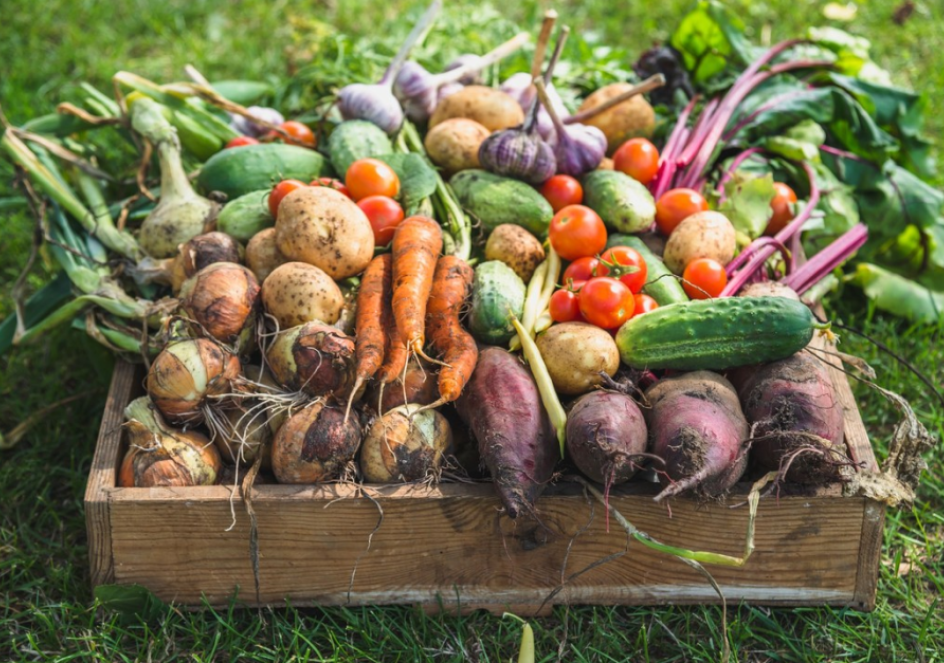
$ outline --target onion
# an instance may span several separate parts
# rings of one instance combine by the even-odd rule
[[[184,340],[169,344],[155,359],[151,365],[146,382],[146,389],[157,409],[171,422],[180,425],[202,423],[205,419],[205,411],[209,404],[209,399],[230,392],[240,372],[240,362],[236,355],[231,353],[212,340],[200,338]]]
[[[260,296],[260,288],[254,275],[246,267],[230,262],[218,262],[205,267],[184,283],[180,291],[181,303],[188,316],[198,324],[213,338],[224,343],[234,344],[255,319],[255,313]]]
[[[275,436],[272,448],[272,466],[279,483],[303,484],[329,480],[338,478],[352,462],[361,441],[362,431],[357,417],[348,417],[346,421],[344,407],[327,406],[324,401],[315,401],[312,405],[290,417]]]
[[[215,435],[214,442],[221,456],[229,462],[243,466],[251,466],[259,455],[263,454],[262,466],[265,470],[271,465],[270,444],[274,432],[269,427],[267,410],[259,403],[246,403],[235,409],[228,410],[223,413],[229,423],[223,434]]]
[[[221,469],[221,461],[217,450],[204,435],[194,431],[180,431],[169,427],[155,410],[148,397],[140,397],[129,404],[125,410],[127,422],[125,426],[128,431],[129,448],[119,470],[118,485],[124,487],[181,486],[213,485]]]
[[[375,421],[363,443],[360,461],[360,467],[366,481],[377,483],[420,481],[430,477],[438,478],[444,452],[451,445],[452,437],[450,425],[443,415],[434,410],[419,410],[420,406],[413,404],[396,408]]]
[[[339,399],[349,394],[355,380],[355,346],[353,340],[338,329],[315,322],[311,322],[281,332],[266,354],[267,362],[278,382],[288,389],[301,390],[313,396],[323,396],[332,394]]]
[[[221,232],[215,231],[196,236],[178,247],[178,254],[174,261],[172,272],[172,288],[175,293],[179,292],[184,281],[211,264],[222,262],[243,263],[244,252],[242,247],[233,237]]]

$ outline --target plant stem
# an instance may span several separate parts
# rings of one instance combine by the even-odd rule
[[[552,30],[558,16],[557,12],[552,9],[546,11],[542,23],[531,64],[531,78],[533,79],[539,76]]]
[[[432,25],[443,4],[443,0],[434,0],[432,2],[408,35],[402,46],[391,61],[378,84],[391,86],[414,45],[419,42]]]

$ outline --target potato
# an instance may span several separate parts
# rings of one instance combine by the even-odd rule
[[[736,248],[736,235],[734,227],[724,215],[715,211],[703,211],[690,216],[675,228],[666,243],[663,258],[667,267],[676,274],[681,275],[688,264],[697,258],[711,258],[725,265],[733,259]]]
[[[338,319],[344,304],[343,294],[337,284],[322,270],[315,266],[299,262],[288,262],[277,267],[265,280],[262,287],[262,300],[266,311],[276,319],[283,330],[312,321],[318,321],[327,325],[335,323]]]
[[[580,322],[568,322],[552,326],[537,338],[537,344],[555,388],[559,393],[567,395],[579,395],[587,392],[602,383],[601,370],[613,377],[618,368],[620,360],[618,348],[610,333],[596,326]]]
[[[655,114],[653,108],[641,95],[637,95],[607,110],[584,121],[585,124],[597,127],[603,132],[608,141],[608,154],[612,154],[623,142],[634,137],[651,137],[655,128]],[[633,87],[630,83],[613,83],[597,90],[585,99],[578,110],[578,114],[595,107],[627,91]]]
[[[356,275],[364,271],[373,256],[374,236],[369,220],[363,211],[347,196],[329,187],[304,187],[291,192],[280,203],[275,229],[278,249],[288,260],[302,262],[318,267],[333,279],[341,279]]]
[[[429,122],[430,129],[449,119],[456,118],[466,118],[476,121],[491,132],[509,128],[522,124],[524,120],[524,113],[516,100],[509,95],[496,89],[477,85],[469,86],[443,99],[437,106]]]
[[[613,159],[608,157],[604,157],[601,161],[596,170],[615,170]]]
[[[280,251],[276,243],[276,233],[274,228],[267,228],[257,233],[250,239],[246,249],[246,264],[254,274],[261,284],[275,268],[288,261]]]
[[[489,236],[485,249],[485,261],[497,260],[505,263],[527,284],[537,267],[545,258],[545,252],[541,243],[536,237],[520,226],[512,224],[501,224],[495,228]]]
[[[462,118],[453,118],[444,121],[433,128],[427,134],[424,144],[430,159],[443,170],[445,175],[450,176],[458,171],[480,168],[478,154],[481,143],[490,135],[488,129],[473,120]]]

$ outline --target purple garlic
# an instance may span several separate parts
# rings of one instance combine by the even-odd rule
[[[257,138],[266,133],[269,129],[241,115],[230,113],[231,118],[230,125],[233,129],[244,135]],[[281,125],[284,121],[284,117],[279,111],[273,108],[258,106],[250,106],[247,110],[255,117],[275,125]]]

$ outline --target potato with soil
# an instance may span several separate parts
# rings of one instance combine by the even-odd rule
[[[524,283],[528,283],[537,267],[546,257],[545,251],[540,241],[532,234],[520,226],[512,224],[503,224],[496,227],[489,236],[485,248],[485,261],[497,260],[507,264],[521,278]]]
[[[485,127],[490,133],[520,125],[524,122],[524,113],[517,101],[509,95],[497,89],[478,85],[471,85],[443,99],[437,106],[429,121],[430,130],[449,119],[458,118],[470,119]]]
[[[307,484],[337,479],[345,472],[352,462],[361,442],[362,430],[357,417],[345,417],[344,407],[328,406],[324,401],[316,400],[308,407],[289,418],[276,434],[272,444],[271,459],[273,472],[280,483],[295,484]]]
[[[418,411],[421,406],[412,404],[393,409],[375,421],[361,446],[360,467],[366,481],[373,483],[384,483],[422,481],[430,477],[438,479],[444,453],[452,444],[451,428],[445,417],[435,410]]]
[[[490,135],[490,131],[476,121],[465,118],[453,118],[444,121],[434,127],[427,133],[424,144],[430,159],[443,170],[444,176],[449,176],[463,170],[480,168],[478,154],[481,143]]]
[[[274,228],[269,228],[256,233],[250,240],[245,250],[246,264],[256,277],[259,283],[263,283],[268,276],[279,266],[288,262],[287,258],[281,254],[276,243],[276,232]]]
[[[611,154],[628,139],[635,137],[651,137],[655,128],[655,114],[653,108],[641,95],[637,95],[599,114],[585,120],[584,124],[597,127],[604,133],[608,142],[607,154]],[[605,102],[630,90],[633,86],[627,82],[609,84],[597,90],[587,97],[578,109],[578,114],[601,105]]]
[[[303,187],[288,194],[280,203],[276,225],[276,241],[279,251],[289,260],[303,262],[318,267],[334,279],[341,279],[360,274],[373,257],[374,235],[366,214],[347,196],[329,187]]]
[[[288,262],[276,268],[264,281],[262,287],[262,301],[267,312],[276,319],[281,330],[316,321],[330,325],[337,321],[344,306],[344,297],[342,291],[332,278],[319,268],[306,263],[296,262]]]
[[[568,395],[581,395],[602,384],[601,371],[612,377],[619,368],[619,352],[613,337],[606,331],[596,326],[581,322],[568,322],[554,325],[537,337],[537,345],[545,362],[552,381],[558,393]]]
[[[724,266],[733,259],[737,246],[735,229],[727,217],[717,211],[703,211],[689,216],[678,225],[667,240],[663,255],[664,264],[677,275],[681,275],[691,261],[701,258],[710,258]]]

